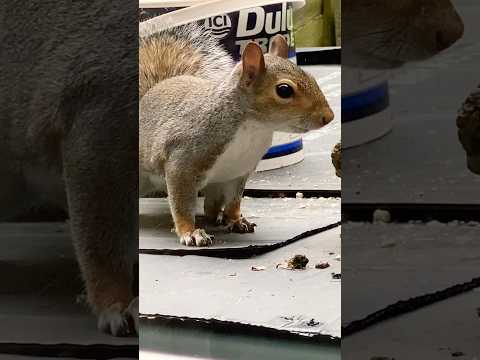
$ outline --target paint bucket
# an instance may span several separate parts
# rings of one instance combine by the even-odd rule
[[[243,49],[252,40],[258,43],[265,53],[267,52],[270,39],[275,35],[280,33],[285,36],[289,45],[289,60],[296,62],[295,45],[293,35],[293,9],[301,7],[305,4],[305,0],[291,0],[287,2],[282,2],[278,0],[233,0],[229,1],[221,0],[140,0],[139,7],[143,12],[141,16],[149,19],[140,24],[140,36],[146,36],[153,27],[156,31],[197,21],[211,32],[212,36],[216,37],[236,61],[240,60]],[[304,159],[302,139],[300,135],[281,132],[275,132],[273,138],[272,145],[259,164],[256,170],[261,171],[273,169],[294,164]]]
[[[348,88],[348,92],[342,96],[341,104],[342,148],[347,148],[356,146],[370,142],[379,138],[390,132],[393,127],[393,119],[389,105],[389,87],[388,80],[391,74],[387,71],[383,71],[349,68],[347,69],[343,68],[342,75],[342,85],[343,93]]]

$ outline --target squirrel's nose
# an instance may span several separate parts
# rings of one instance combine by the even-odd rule
[[[458,14],[454,10],[452,15],[443,22],[443,28],[436,32],[436,47],[438,51],[444,50],[452,45],[463,36],[464,32],[464,24],[462,20]]]
[[[322,114],[322,121],[323,125],[326,125],[331,122],[334,118],[334,114],[332,110],[328,107],[325,109],[323,109]]]
[[[311,114],[312,124],[313,125],[312,129],[318,129],[326,125],[331,122],[334,118],[334,114],[333,112],[328,105],[329,104],[322,104],[321,106],[317,107],[317,109]]]

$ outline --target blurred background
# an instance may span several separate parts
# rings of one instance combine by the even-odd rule
[[[294,31],[297,47],[320,47],[341,46],[341,0],[307,0],[305,6],[294,11]]]

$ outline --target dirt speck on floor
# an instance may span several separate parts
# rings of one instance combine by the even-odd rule
[[[332,271],[331,276],[332,274],[332,279],[338,280],[341,279],[341,273],[333,273]]]

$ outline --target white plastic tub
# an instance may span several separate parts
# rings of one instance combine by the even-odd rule
[[[388,81],[390,74],[388,71],[380,71],[349,68],[342,72],[342,89],[347,93],[342,95],[342,148],[347,148],[356,146],[370,142],[379,138],[387,134],[393,128],[393,120],[389,105],[389,86]]]
[[[230,53],[235,60],[239,61],[244,47],[249,41],[256,41],[266,53],[270,38],[279,33],[286,37],[290,47],[289,59],[295,62],[295,46],[292,29],[293,23],[292,13],[293,9],[305,5],[305,0],[291,0],[283,3],[278,0],[178,0],[140,0],[139,7],[148,11],[150,16],[155,16],[139,24],[140,35],[144,36],[156,31],[197,21],[202,22],[206,29],[210,29],[212,33]],[[262,160],[256,170],[260,171],[284,167],[302,161],[304,157],[302,140],[301,135],[279,132],[274,134],[272,146]]]

